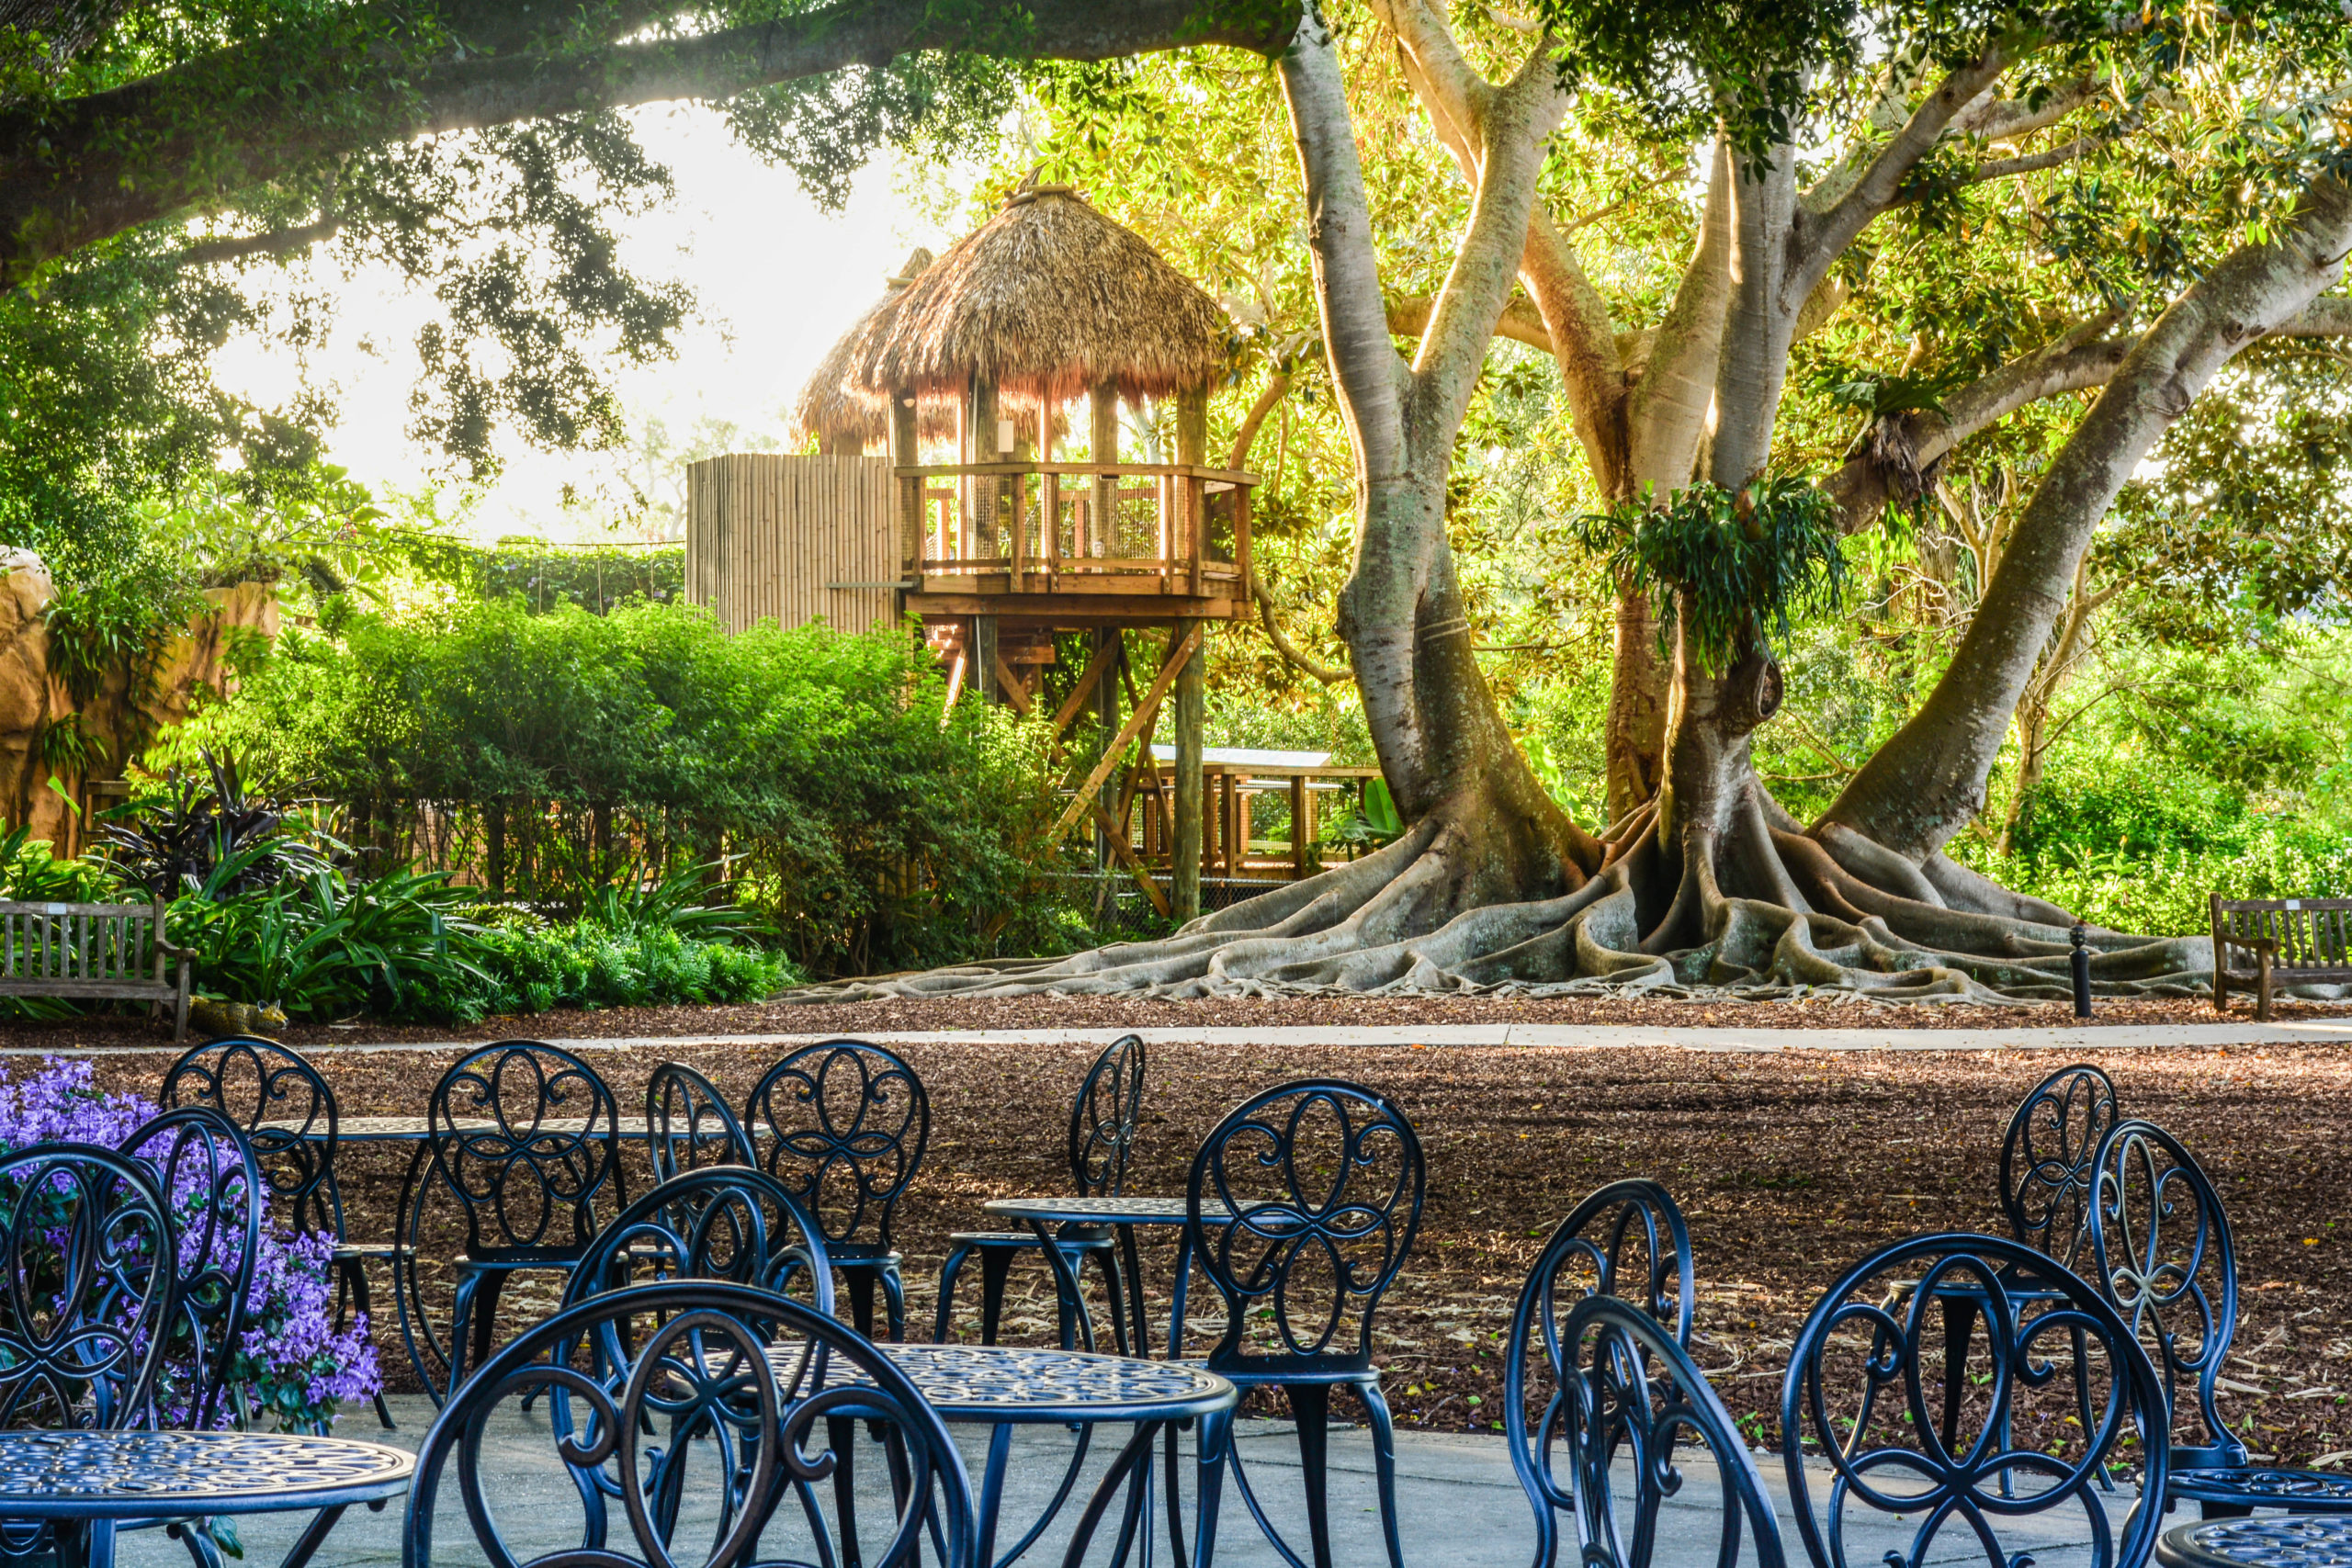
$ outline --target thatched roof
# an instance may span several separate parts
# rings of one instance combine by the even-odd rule
[[[794,440],[852,441],[869,448],[887,446],[890,423],[887,397],[858,390],[849,381],[849,368],[866,338],[886,323],[910,285],[935,260],[932,252],[920,246],[911,253],[898,275],[888,279],[886,294],[843,333],[811,375],[791,410],[789,434]],[[956,410],[953,404],[927,399],[918,402],[918,434],[922,440],[949,440],[956,434]]]
[[[1230,324],[1218,304],[1136,234],[1100,214],[1068,186],[1041,186],[1016,192],[1002,211],[950,250],[905,289],[857,340],[847,367],[851,389],[879,399],[894,388],[912,388],[923,397],[960,398],[974,373],[995,381],[1007,400],[1064,403],[1106,379],[1128,400],[1206,386],[1224,369]]]

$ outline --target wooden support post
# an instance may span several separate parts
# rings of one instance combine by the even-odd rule
[[[1090,388],[1090,436],[1089,461],[1096,466],[1115,465],[1119,459],[1118,395],[1114,382],[1102,381]],[[1115,555],[1118,477],[1098,472],[1093,479],[1088,537],[1079,542],[1080,554],[1097,558]]]
[[[968,660],[967,675],[982,701],[997,702],[995,672],[1001,664],[998,650],[998,622],[994,615],[977,615],[971,617],[967,639]]]
[[[1046,472],[1040,476],[1040,518],[1042,567],[1046,579],[1046,587],[1048,592],[1058,592],[1060,569],[1060,518],[1061,500],[1058,473]]]
[[[1176,683],[1174,814],[1171,851],[1171,869],[1174,918],[1182,924],[1201,915],[1200,886],[1203,849],[1203,736],[1204,722],[1204,660],[1189,651],[1198,647],[1204,622],[1182,621],[1171,637],[1184,657]]]
[[[925,525],[924,478],[899,478],[894,493],[898,499],[902,583],[920,584]],[[913,467],[920,463],[915,397],[911,389],[899,389],[890,398],[889,457],[895,468]],[[905,588],[893,594],[892,612],[894,622],[905,618]]]
[[[1304,773],[1294,776],[1290,782],[1291,840],[1294,880],[1303,880],[1313,874],[1313,849],[1315,838],[1312,800],[1314,795]]]
[[[1226,877],[1238,877],[1249,860],[1249,802],[1242,798],[1242,782],[1228,772],[1218,782],[1218,807],[1223,807],[1223,818],[1227,818],[1220,836],[1226,840]]]
[[[1136,854],[1124,830],[1097,805],[1093,809],[1099,833],[1114,852],[1118,861],[1140,886],[1158,914],[1166,919],[1170,912],[1169,902]]]
[[[1024,717],[1031,710],[1032,703],[1023,676],[1009,666],[1000,651],[994,656],[992,668],[997,679],[999,688],[1004,698]]]
[[[1187,474],[1175,482],[1180,551],[1186,563],[1185,577],[1188,593],[1197,597],[1204,592],[1203,569],[1207,542],[1204,484],[1196,475]],[[1177,464],[1199,468],[1207,462],[1207,392],[1205,387],[1179,394],[1176,434]]]
[[[1115,680],[1102,679],[1095,682],[1099,740],[1105,748],[1120,731],[1120,685]],[[1094,632],[1091,665],[1115,670],[1125,656],[1123,636],[1117,627],[1104,627]],[[1100,808],[1106,817],[1117,804],[1118,787],[1115,771],[1106,776],[1100,791]],[[1113,846],[1107,835],[1097,833],[1097,868],[1108,867]],[[1098,763],[1109,753],[1098,751]]]
[[[1099,646],[1093,651],[1076,686],[1054,716],[1048,745],[1057,742],[1076,715],[1089,701],[1097,682],[1104,678],[1106,672]]]
[[[1206,625],[1196,621],[1183,624],[1189,628],[1179,640],[1166,665],[1107,750],[1106,754],[1074,792],[1074,798],[1049,831],[1046,843],[1057,844],[1087,811],[1097,791],[1114,768],[1118,757],[1153,716],[1182,672],[1195,660]]]

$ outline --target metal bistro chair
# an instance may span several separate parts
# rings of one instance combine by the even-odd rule
[[[2177,1498],[2196,1501],[2206,1518],[2241,1517],[2258,1507],[2305,1513],[2352,1514],[2352,1476],[2257,1466],[2217,1411],[2216,1386],[2237,1327],[2238,1296],[2233,1242],[2219,1191],[2177,1139],[2153,1122],[2134,1120],[2112,1127],[2098,1149],[2090,1201],[2090,1263],[2104,1292],[2161,1368],[2172,1418],[2165,1427],[2168,1440],[2184,1411],[2183,1383],[2193,1383],[2202,1441],[2173,1444],[2166,1508]]]
[[[1822,1568],[1939,1561],[1948,1552],[1987,1562],[2018,1562],[2048,1541],[2049,1527],[2037,1517],[2060,1512],[2067,1535],[2083,1540],[2090,1568],[2143,1568],[2155,1546],[2168,1465],[2163,1385],[2131,1329],[2094,1286],[2009,1238],[1951,1232],[1908,1238],[1876,1250],[1855,1264],[1818,1300],[1795,1340],[1781,1401],[1781,1452],[1793,1511],[1808,1554]],[[1955,1360],[1928,1325],[1928,1304],[1947,1288],[1970,1292],[1983,1307],[1983,1352]],[[2143,1499],[2118,1537],[2094,1485],[2127,1445],[2143,1464]],[[1953,1441],[1928,1417],[1943,1386],[1962,1382],[1970,1429]],[[2057,1301],[2020,1298],[2003,1283],[2018,1269],[2063,1293]],[[1918,1281],[1909,1299],[1891,1306],[1890,1284],[1902,1278]]]
[[[2117,1094],[2110,1077],[2098,1066],[2076,1063],[2046,1077],[2019,1101],[2006,1130],[2000,1156],[1998,1200],[2014,1238],[2033,1251],[2030,1260],[2007,1268],[2002,1282],[2013,1301],[2052,1303],[2065,1299],[2066,1289],[2039,1277],[2052,1261],[2069,1271],[2077,1269],[2088,1233],[2088,1198],[2092,1168],[2101,1140],[2117,1121]],[[1936,1293],[1949,1358],[1965,1362],[1984,1303],[1968,1279],[1948,1280]],[[1941,1416],[1944,1442],[1954,1443],[1964,1386],[1956,1381],[1945,1383]],[[1915,1281],[1895,1281],[1894,1301],[1905,1301]],[[2086,1406],[2076,1414],[2086,1428],[2094,1413]],[[2086,1401],[2091,1394],[2087,1385],[2077,1384]]]
[[[125,1428],[148,1424],[178,1308],[179,1271],[157,1262],[176,1257],[175,1228],[161,1178],[153,1166],[117,1151],[76,1143],[47,1143],[0,1155],[0,1334],[10,1352],[0,1359],[0,1427]],[[60,1560],[78,1560],[88,1526],[36,1520],[0,1518],[0,1556],[21,1559],[60,1537]],[[24,1286],[52,1279],[58,1287],[34,1305]]]
[[[833,1040],[797,1049],[768,1069],[748,1100],[742,1122],[767,1141],[763,1163],[817,1224],[831,1266],[841,1274],[858,1333],[872,1337],[874,1292],[878,1284],[885,1298],[888,1338],[904,1338],[905,1303],[900,1258],[891,1245],[894,1207],[920,1168],[931,1122],[927,1097],[917,1075],[903,1060],[882,1047],[852,1040]]]
[[[1333,1387],[1351,1387],[1364,1407],[1372,1429],[1383,1531],[1392,1568],[1403,1568],[1396,1507],[1394,1427],[1370,1353],[1374,1310],[1410,1252],[1424,1198],[1426,1163],[1415,1132],[1400,1111],[1374,1090],[1337,1080],[1304,1080],[1261,1092],[1229,1112],[1201,1145],[1188,1181],[1186,1235],[1204,1273],[1224,1299],[1227,1325],[1204,1364],[1243,1388],[1280,1388],[1294,1416],[1300,1449],[1312,1558],[1317,1568],[1331,1568],[1327,1488],[1329,1406]],[[1232,1416],[1204,1417],[1198,1440],[1200,1562],[1213,1555],[1219,1488],[1227,1465],[1251,1517],[1291,1563],[1301,1562],[1267,1518],[1230,1444]],[[1203,1221],[1204,1201],[1221,1201],[1233,1217],[1212,1233]]]
[[[1581,1568],[1648,1568],[1713,1562],[1719,1568],[1747,1562],[1758,1568],[1784,1568],[1783,1545],[1774,1510],[1747,1445],[1716,1393],[1665,1322],[1629,1300],[1600,1292],[1577,1301],[1557,1325],[1555,1363],[1563,1371],[1557,1415],[1546,1426],[1556,1432],[1570,1484],[1559,1506],[1571,1511]],[[1690,1508],[1692,1539],[1662,1541],[1668,1500],[1703,1501],[1710,1478],[1720,1506],[1711,1509]],[[1536,1568],[1553,1568],[1557,1538],[1548,1529],[1540,1533]]]
[[[562,1304],[569,1307],[595,1294],[653,1280],[700,1279],[731,1281],[787,1295],[805,1273],[810,1308],[831,1316],[834,1307],[832,1280],[817,1227],[778,1181],[750,1167],[724,1165],[692,1169],[663,1182],[622,1210],[590,1243],[568,1280]]]
[[[2090,1176],[2104,1137],[2119,1120],[2118,1093],[2109,1075],[2095,1066],[2076,1063],[2047,1077],[2019,1102],[2005,1135],[1999,1168],[2000,1201],[2014,1237],[2074,1270],[2088,1235]]]
[[[1132,1032],[1114,1043],[1099,1055],[1078,1090],[1069,1123],[1068,1156],[1073,1187],[1080,1197],[1121,1197],[1130,1154],[1136,1137],[1146,1064],[1144,1042]],[[977,1253],[981,1263],[983,1345],[996,1345],[1011,1265],[1019,1256],[1040,1247],[1035,1232],[955,1232],[940,1277],[933,1341],[946,1343],[956,1282],[967,1260]],[[1114,1226],[1068,1224],[1056,1232],[1055,1243],[1073,1280],[1081,1274],[1085,1260],[1091,1257],[1102,1276],[1118,1352],[1131,1354]],[[1074,1325],[1087,1323],[1083,1299],[1057,1301],[1062,1342],[1067,1348],[1075,1342]]]
[[[715,1086],[692,1067],[674,1062],[662,1062],[650,1075],[644,1100],[651,1165],[657,1185],[700,1168],[714,1166],[754,1167],[757,1163],[754,1151],[738,1119]]]
[[[544,1043],[508,1040],[474,1051],[451,1066],[437,1083],[429,1101],[425,1140],[402,1194],[403,1239],[413,1249],[398,1271],[401,1328],[410,1354],[428,1394],[438,1404],[491,1349],[497,1302],[509,1277],[524,1270],[571,1271],[597,1233],[594,1204],[608,1183],[618,1189],[619,1152],[617,1105],[605,1083],[580,1058]],[[423,1298],[419,1260],[425,1220],[437,1192],[455,1200],[464,1217],[464,1238],[451,1264],[456,1279],[447,1344],[442,1344]]]
[[[265,1190],[255,1157],[241,1128],[209,1108],[186,1106],[164,1111],[136,1127],[120,1144],[121,1152],[153,1167],[173,1210],[175,1268],[179,1282],[167,1338],[190,1370],[187,1385],[159,1384],[155,1425],[206,1429],[234,1423],[243,1416],[228,1376],[240,1345],[257,1255]]]
[[[452,1468],[474,1539],[492,1563],[518,1562],[506,1528],[528,1513],[530,1534],[545,1539],[550,1495],[535,1487],[508,1504],[485,1461],[510,1473],[517,1461],[511,1444],[490,1450],[481,1438],[493,1417],[543,1393],[558,1416],[549,1456],[568,1472],[580,1499],[580,1546],[533,1559],[652,1568],[737,1568],[741,1563],[857,1563],[884,1568],[918,1562],[924,1535],[933,1534],[942,1568],[977,1568],[974,1498],[962,1460],[944,1425],[913,1385],[873,1344],[828,1316],[755,1287],[707,1280],[673,1280],[593,1295],[526,1330],[484,1362],[456,1393],[421,1446],[403,1529],[403,1568],[431,1568],[437,1493]],[[838,1470],[842,1454],[812,1440],[833,1419],[876,1422],[889,1432],[895,1500],[875,1539],[862,1539],[853,1519],[828,1519],[813,1500],[813,1483]],[[799,1503],[797,1520],[780,1506],[788,1495]]]
[[[332,1263],[337,1279],[334,1321],[340,1331],[353,1310],[375,1323],[367,1264],[373,1261],[396,1262],[406,1250],[400,1242],[358,1246],[348,1243],[336,1169],[340,1122],[338,1102],[322,1075],[300,1053],[276,1042],[249,1035],[216,1039],[188,1050],[168,1069],[157,1100],[164,1108],[200,1104],[220,1112],[243,1131],[286,1227],[297,1232],[328,1232],[336,1241]],[[372,1400],[381,1427],[391,1430],[395,1424],[380,1390]]]
[[[1630,1179],[1602,1187],[1588,1197],[1556,1227],[1526,1279],[1515,1310],[1507,1351],[1504,1415],[1513,1463],[1535,1514],[1538,1568],[1548,1568],[1557,1556],[1560,1514],[1575,1508],[1578,1492],[1560,1480],[1555,1448],[1569,1443],[1566,1475],[1582,1484],[1571,1426],[1588,1416],[1577,1404],[1576,1350],[1579,1342],[1564,1325],[1584,1300],[1596,1298],[1623,1299],[1682,1348],[1689,1344],[1694,1304],[1694,1269],[1687,1223],[1666,1188],[1652,1180]],[[1542,1410],[1531,1427],[1529,1410],[1539,1403]]]

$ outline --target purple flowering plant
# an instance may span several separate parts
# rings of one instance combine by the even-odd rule
[[[338,1402],[366,1400],[381,1387],[380,1369],[362,1314],[342,1333],[334,1329],[332,1259],[335,1238],[326,1233],[283,1233],[270,1224],[265,1183],[259,1239],[241,1336],[227,1370],[232,1395],[217,1404],[213,1422],[221,1427],[272,1425],[282,1430],[322,1430],[334,1419]],[[88,1061],[45,1058],[40,1071],[21,1078],[0,1068],[0,1153],[43,1142],[74,1141],[116,1148],[158,1109],[138,1096],[100,1091]],[[166,1425],[185,1425],[192,1416],[188,1396],[197,1371],[187,1356],[166,1355],[157,1412]],[[169,1201],[175,1216],[187,1216],[209,1200],[204,1174],[185,1161],[173,1168]]]

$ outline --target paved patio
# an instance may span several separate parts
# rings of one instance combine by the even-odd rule
[[[1399,1434],[1400,1515],[1407,1562],[1418,1568],[1523,1568],[1534,1555],[1533,1522],[1501,1438],[1424,1433]],[[502,1416],[491,1430],[490,1503],[521,1559],[578,1543],[579,1501],[553,1456],[544,1424]],[[1332,1521],[1337,1561],[1351,1566],[1383,1562],[1368,1436],[1360,1427],[1332,1433]],[[1701,1568],[1713,1562],[1720,1495],[1710,1470],[1695,1467],[1690,1482],[1664,1510],[1657,1568]],[[1238,1442],[1276,1522],[1304,1543],[1295,1438],[1286,1423],[1246,1422]],[[1063,1472],[1071,1439],[1061,1430],[1027,1428],[1016,1436],[1001,1551],[1035,1517]],[[376,1516],[354,1509],[315,1561],[320,1568],[399,1563],[401,1521],[397,1506]],[[2076,1568],[2090,1562],[2086,1517],[2076,1509],[2037,1530],[2015,1529],[2003,1538],[2011,1551],[2030,1545],[2037,1568]],[[1281,1560],[1257,1530],[1228,1485],[1216,1561],[1232,1568],[1278,1568]],[[435,1563],[485,1563],[466,1520],[452,1474],[445,1476],[435,1523]],[[261,1568],[277,1562],[300,1530],[300,1516],[245,1520],[245,1562]],[[1848,1533],[1849,1562],[1868,1565],[1909,1544],[1909,1526],[1872,1519]],[[126,1568],[186,1568],[186,1551],[157,1531],[126,1536],[120,1560]],[[401,1429],[384,1439],[413,1449],[430,1423],[432,1407],[419,1395],[392,1400]],[[1781,1515],[1788,1559],[1804,1562],[1776,1456],[1759,1463]],[[1044,1567],[1058,1562],[1079,1508],[1074,1503],[1023,1560]],[[1945,1532],[1928,1563],[1984,1562],[1984,1549],[1962,1530]],[[339,1424],[344,1437],[375,1438],[375,1424],[359,1412]],[[2133,1498],[2128,1493],[2109,1499],[2109,1517],[2119,1530]],[[977,1428],[964,1428],[967,1457],[978,1474],[980,1450]],[[1084,1483],[1099,1475],[1112,1444],[1099,1441]],[[880,1465],[860,1469],[880,1502]],[[1100,1536],[1090,1563],[1107,1560],[1107,1544]],[[1560,1561],[1575,1561],[1572,1536]],[[1152,1560],[1167,1562],[1163,1541]]]

